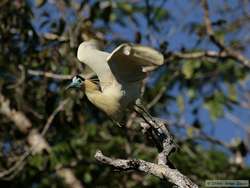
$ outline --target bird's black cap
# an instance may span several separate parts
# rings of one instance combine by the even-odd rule
[[[83,81],[85,81],[85,78],[81,77],[83,76],[77,75],[76,74],[76,78],[78,78],[82,80]]]

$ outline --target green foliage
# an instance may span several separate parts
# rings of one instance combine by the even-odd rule
[[[201,65],[201,62],[199,61],[186,61],[182,67],[182,72],[184,75],[186,79],[191,79],[194,75],[195,77],[194,73],[197,72],[197,69],[198,71]]]
[[[171,157],[171,161],[176,165],[176,168],[182,168],[182,172],[188,174],[197,174],[198,181],[201,186],[205,183],[199,180],[220,179],[236,179],[236,177],[240,179],[243,178],[243,179],[250,175],[249,171],[245,170],[243,174],[239,167],[233,165],[229,163],[228,156],[224,153],[218,149],[212,150],[205,150],[200,148],[199,146],[193,147],[189,144],[184,144],[186,145],[182,146],[183,149],[176,153]]]
[[[225,101],[226,103],[225,97],[222,93],[218,92],[216,92],[211,96],[210,96],[205,100],[204,107],[208,109],[211,114],[211,116],[212,120],[216,120],[217,118],[222,116],[224,111],[224,107]]]

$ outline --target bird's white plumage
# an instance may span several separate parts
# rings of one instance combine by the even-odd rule
[[[88,41],[80,44],[80,45],[77,52],[77,56],[80,61],[90,67],[97,75],[101,83],[104,83],[106,84],[112,81],[114,78],[110,69],[110,68],[107,63],[106,60],[109,55],[109,53],[98,50],[96,46],[91,42],[93,41]],[[102,89],[104,89],[104,85],[102,84],[101,85]]]
[[[133,45],[125,43],[119,46],[108,56],[107,61],[110,67],[112,72],[115,76],[116,78],[122,82],[130,83],[131,82],[135,82],[143,79],[146,75],[143,71],[143,67],[148,66],[158,66],[163,64],[164,60],[162,54],[153,49],[149,47],[138,45]]]
[[[104,103],[106,102],[108,105],[108,101],[118,108],[125,108],[136,100],[140,95],[141,81],[146,75],[143,71],[143,67],[148,66],[158,66],[163,64],[163,58],[162,54],[151,48],[143,46],[137,45],[126,44],[122,44],[115,49],[112,53],[105,52],[98,49],[95,41],[87,41],[80,44],[77,54],[78,59],[83,63],[89,66],[97,75],[100,81],[102,92],[97,94],[101,96],[99,96],[95,93],[86,93],[90,100],[97,106],[107,112],[107,110]],[[94,100],[96,98],[98,102]]]

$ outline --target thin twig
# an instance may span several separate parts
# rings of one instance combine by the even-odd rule
[[[27,118],[23,112],[19,111],[15,110],[17,109],[12,109],[10,106],[10,101],[7,99],[0,93],[0,114],[2,114],[8,118],[11,121],[15,124],[19,131],[25,134],[30,130],[32,126],[31,121]]]
[[[167,85],[163,85],[165,86],[162,86],[158,92],[158,94],[154,97],[152,101],[147,104],[146,107],[148,109],[152,108],[162,97],[165,93],[167,88]]]
[[[15,171],[19,171],[20,166],[24,165],[23,164],[23,162],[31,153],[31,149],[28,150],[23,154],[22,155],[16,163],[11,167],[7,170],[5,170],[1,172],[0,173],[0,178],[8,180],[9,178],[5,176],[10,176],[11,174],[17,172]]]
[[[25,166],[26,161],[25,161],[28,156],[30,156],[30,155],[36,147],[36,145],[33,145],[33,146],[27,149],[27,151],[20,156],[18,161],[11,167],[8,169],[1,172],[0,173],[0,178],[8,180],[14,178],[22,168],[24,166]],[[54,119],[57,114],[62,110],[63,110],[64,106],[68,103],[69,99],[64,99],[66,100],[61,101],[58,106],[49,117],[41,133],[42,136],[46,136],[45,135]]]
[[[49,72],[47,72],[36,70],[29,69],[28,71],[27,69],[27,73],[30,75],[35,76],[43,76],[49,78],[60,80],[70,80],[72,77],[72,75],[62,75]]]
[[[228,55],[224,52],[208,51],[198,51],[196,52],[176,52],[171,54],[172,57],[182,59],[198,59],[207,57],[208,58],[226,58],[227,56]]]
[[[41,135],[44,136],[45,136],[45,135],[47,132],[51,124],[55,117],[59,112],[63,110],[64,106],[69,102],[69,99],[64,99],[66,100],[61,101],[59,105],[58,106],[49,117],[47,120],[47,121],[42,131],[41,130]]]
[[[48,72],[37,70],[28,69],[27,72],[29,75],[36,76],[40,76],[53,79],[60,80],[71,80],[74,75],[67,75],[57,74],[49,72]],[[94,72],[89,72],[91,73],[84,74],[84,78],[87,78],[88,79],[96,75],[95,74]]]
[[[237,61],[245,66],[245,67],[250,68],[250,61],[244,56],[239,52],[234,49],[233,49],[229,47],[225,46],[225,44],[220,41],[214,34],[214,33],[209,15],[209,10],[208,1],[206,0],[202,0],[202,5],[204,12],[204,19],[206,30],[207,33],[211,41],[212,42],[219,48],[221,52],[225,52],[227,57],[231,58]]]

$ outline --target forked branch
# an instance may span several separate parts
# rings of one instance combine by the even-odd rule
[[[182,188],[194,188],[199,187],[190,180],[187,176],[183,175],[180,171],[173,167],[168,158],[171,153],[176,147],[173,137],[170,133],[165,122],[161,120],[153,118],[146,112],[142,109],[136,109],[136,112],[142,117],[144,121],[140,123],[142,128],[142,132],[150,136],[155,143],[158,149],[158,162],[156,163],[148,162],[143,160],[137,159],[116,159],[105,156],[99,149],[95,155],[96,160],[102,163],[113,167],[122,171],[133,170],[142,172],[153,175],[162,179],[164,179]]]

